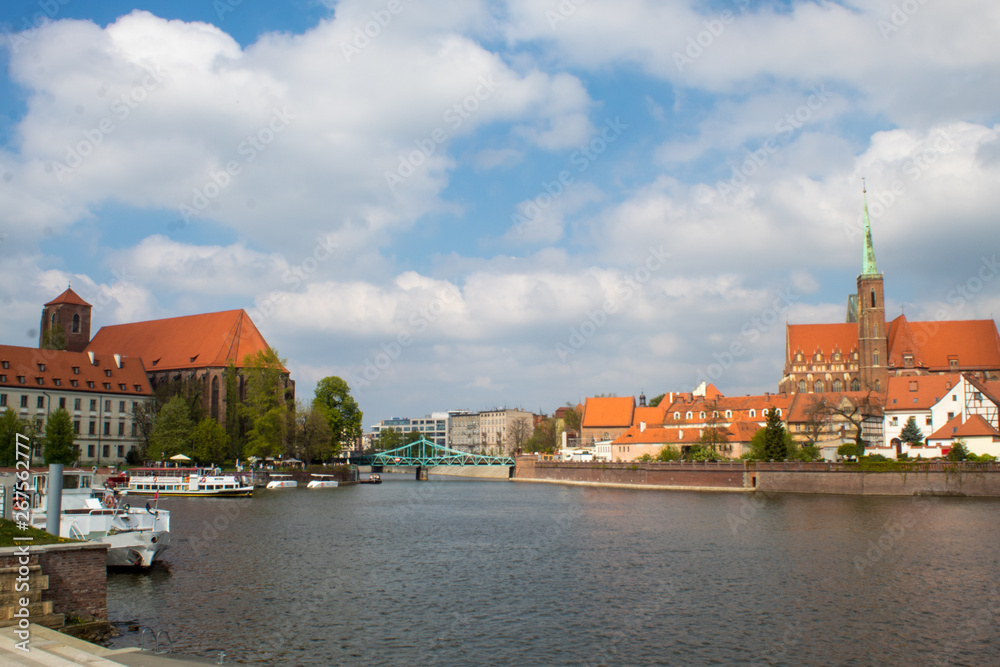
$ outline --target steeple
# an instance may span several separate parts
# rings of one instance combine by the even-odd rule
[[[864,239],[862,275],[871,276],[878,275],[871,233],[869,215],[867,204],[866,191],[865,183],[863,178],[864,222]]]

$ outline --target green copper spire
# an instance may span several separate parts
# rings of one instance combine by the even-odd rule
[[[871,233],[869,215],[867,205],[866,190],[863,178],[864,219],[864,232],[865,238],[863,252],[863,266],[862,275],[878,275]]]

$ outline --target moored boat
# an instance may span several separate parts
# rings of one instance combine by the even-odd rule
[[[382,482],[380,475],[377,473],[371,473],[367,479],[363,479],[359,480],[359,483],[366,484],[381,484]]]
[[[252,496],[253,485],[240,474],[224,473],[216,469],[205,468],[153,467],[151,468],[136,468],[130,471],[127,486],[123,488],[129,495],[148,496],[221,497],[233,497]]]
[[[307,488],[313,489],[318,488],[330,488],[339,486],[339,479],[336,475],[318,474],[311,474],[313,479],[309,481]]]
[[[290,488],[297,487],[297,482],[290,474],[282,474],[271,474],[270,479],[266,486],[267,489],[271,489]]]

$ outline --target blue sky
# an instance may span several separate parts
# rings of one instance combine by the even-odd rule
[[[685,391],[707,376],[727,395],[774,390],[781,376],[785,323],[841,321],[860,263],[861,178],[867,178],[877,257],[885,274],[889,313],[917,319],[991,318],[1000,310],[999,281],[974,282],[989,271],[998,240],[1000,8],[982,0],[952,2],[558,1],[431,2],[293,1],[112,2],[15,0],[0,6],[0,265],[0,341],[33,345],[41,305],[71,284],[96,307],[95,325],[244,307],[290,366],[303,399],[327,374],[348,378],[370,424],[390,416],[511,405],[544,412],[592,394]],[[959,306],[956,288],[977,287]]]

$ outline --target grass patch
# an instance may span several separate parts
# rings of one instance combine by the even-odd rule
[[[0,519],[0,547],[10,547],[25,544],[36,545],[45,544],[68,543],[76,542],[78,541],[54,536],[42,530],[30,527],[26,530],[22,530],[18,528],[16,523],[10,520]],[[15,541],[14,537],[32,537],[33,541]]]

